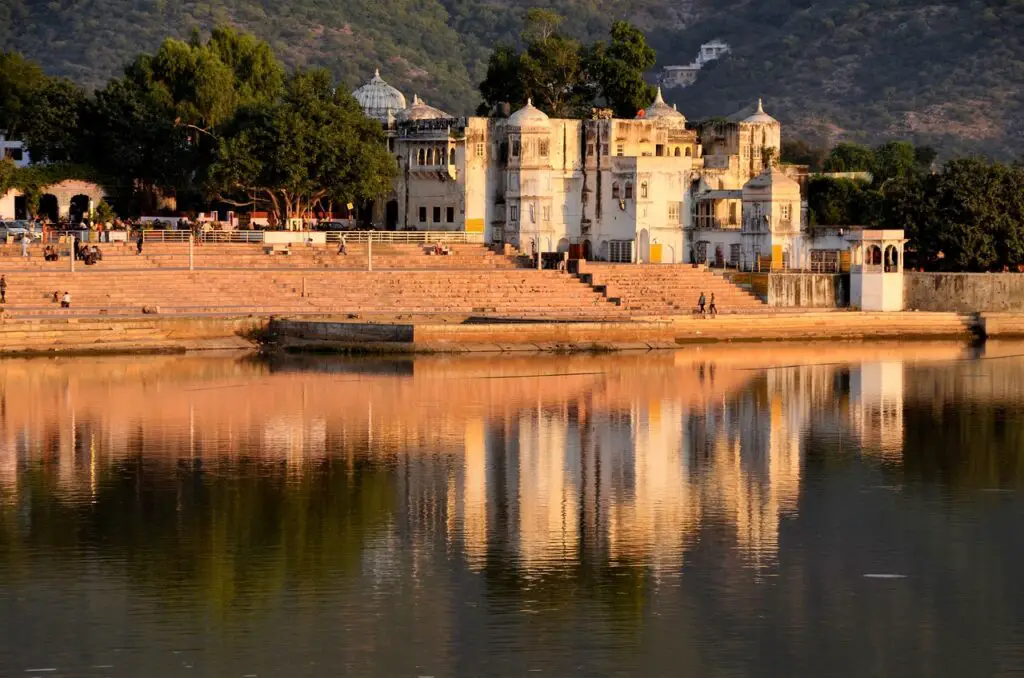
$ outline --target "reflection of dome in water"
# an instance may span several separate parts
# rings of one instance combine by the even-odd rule
[[[409,107],[397,113],[396,120],[400,122],[426,120],[447,119],[452,117],[449,114],[428,104],[414,94],[413,101]]]
[[[381,77],[377,69],[372,79],[368,82],[354,91],[353,96],[361,106],[366,116],[378,120],[383,123],[387,123],[391,121],[394,115],[406,108],[406,100],[403,94],[397,89],[389,85]]]

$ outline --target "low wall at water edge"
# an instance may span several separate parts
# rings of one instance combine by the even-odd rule
[[[989,311],[1015,312],[1024,311],[1024,273],[931,273],[905,272],[904,277],[904,307],[909,310],[970,313]]]
[[[685,344],[739,341],[786,341],[894,339],[976,338],[978,330],[978,318],[952,313],[870,313],[838,311],[720,315],[714,319],[687,316],[656,320],[631,320],[607,322],[505,322],[372,324],[325,320],[273,319],[266,332],[272,344],[286,350],[303,351],[403,352],[550,351],[645,350],[678,347]]]
[[[270,319],[266,316],[167,316],[145,315],[141,316],[79,316],[63,318],[32,318],[13,320],[4,319],[0,324],[0,355],[48,355],[66,353],[122,353],[255,348],[254,335],[263,331]]]
[[[767,277],[764,285],[767,295],[767,304],[774,307],[787,308],[844,308],[849,306],[849,298],[850,286],[849,275],[839,274],[778,272],[767,274],[756,274]]]

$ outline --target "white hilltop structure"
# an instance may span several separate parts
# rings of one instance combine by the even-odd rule
[[[671,65],[663,67],[660,82],[666,88],[684,88],[694,84],[701,69],[708,63],[724,56],[731,51],[730,46],[722,40],[716,39],[702,45],[694,61],[685,65]]]
[[[6,139],[4,135],[0,133],[0,159],[4,159],[12,161],[16,167],[27,167],[31,162],[30,156],[23,141]]]
[[[851,257],[847,229],[808,229],[802,183],[806,168],[778,164],[782,138],[781,123],[767,113],[761,100],[727,118],[693,126],[680,111],[666,103],[659,87],[652,103],[631,119],[618,119],[596,109],[590,119],[551,118],[529,100],[508,116],[458,117],[445,112],[414,95],[410,104],[376,72],[371,80],[353,93],[368,116],[381,121],[400,170],[389,195],[371,205],[372,221],[381,228],[475,233],[487,244],[505,245],[524,252],[569,253],[570,258],[617,262],[658,263],[703,263],[746,271],[803,270],[835,274]],[[866,310],[884,310],[870,293],[859,304]]]

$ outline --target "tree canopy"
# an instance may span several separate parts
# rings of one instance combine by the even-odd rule
[[[223,131],[216,158],[209,169],[209,187],[218,200],[237,205],[253,205],[271,211],[278,224],[300,215],[319,203],[332,202],[343,203],[385,194],[398,167],[387,151],[380,124],[366,118],[351,95],[334,89],[326,71],[299,71],[290,77],[279,100],[242,107]]]
[[[262,204],[281,221],[322,199],[350,202],[377,197],[386,190],[394,169],[378,123],[365,118],[356,101],[342,88],[336,88],[325,70],[299,71],[290,77],[267,43],[227,28],[216,28],[205,42],[197,33],[187,41],[166,39],[153,54],[140,54],[124,68],[124,73],[91,94],[63,78],[49,78],[35,65],[7,52],[0,59],[0,119],[24,138],[33,159],[88,168],[123,195],[134,196],[136,210],[153,211],[161,198],[175,197],[179,209],[207,206],[211,198],[222,198],[236,204]],[[34,168],[20,173],[27,183]]]
[[[521,105],[530,97],[537,107],[554,117],[580,117],[597,105],[609,106],[620,117],[634,117],[638,110],[650,104],[654,97],[654,88],[646,82],[643,74],[655,64],[655,54],[640,30],[623,20],[612,24],[609,43],[597,42],[586,45],[560,32],[563,18],[550,10],[530,9],[527,14],[525,27],[520,37],[524,48],[520,51],[509,45],[501,45],[491,54],[485,78],[479,88],[483,101],[478,110],[483,113],[493,110],[500,102]]]

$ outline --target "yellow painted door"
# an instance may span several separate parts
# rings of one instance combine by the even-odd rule
[[[650,253],[649,258],[651,263],[662,263],[662,244],[651,244],[649,249]]]

